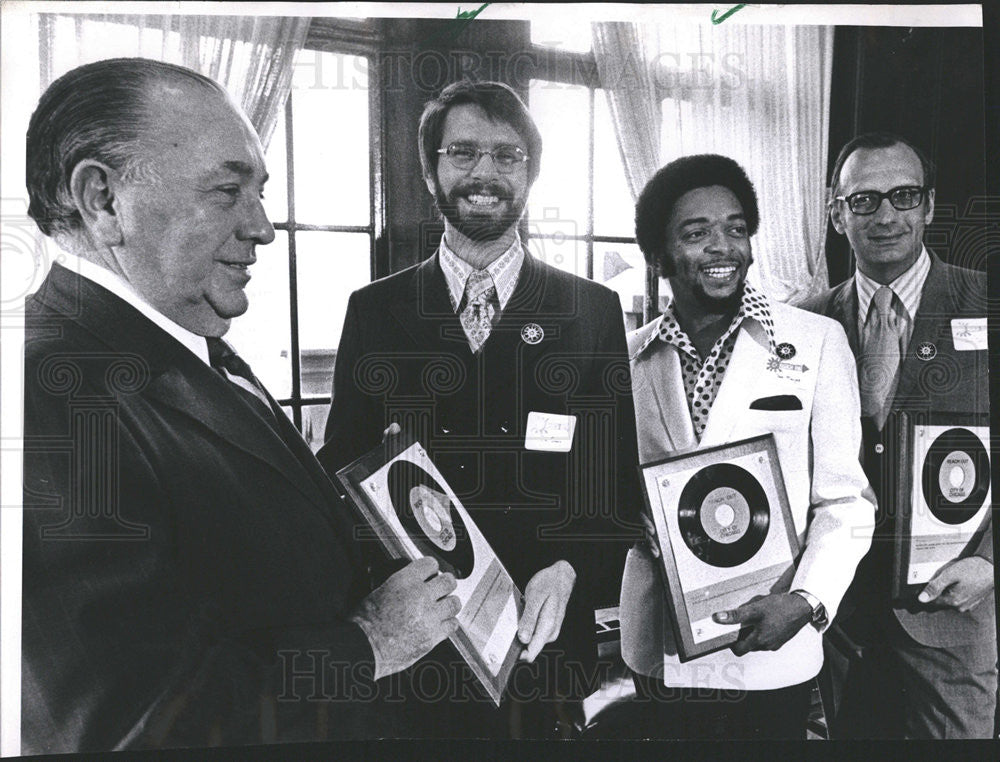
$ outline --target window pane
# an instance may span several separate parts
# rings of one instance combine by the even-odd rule
[[[604,284],[619,294],[624,312],[641,312],[645,285],[645,262],[639,247],[633,244],[594,242],[594,279]]]
[[[368,97],[368,62],[367,58],[306,50],[296,65],[292,92],[295,169],[295,212],[298,223],[368,225],[371,217],[370,190]]]
[[[573,230],[573,235],[585,235],[587,230],[588,166],[589,140],[589,93],[586,87],[532,79],[529,91],[529,107],[542,135],[543,153],[540,174],[530,194],[530,220],[543,219],[548,223],[558,221],[560,228],[567,231]]]
[[[634,237],[634,206],[617,142],[605,91],[601,90],[595,94],[595,130],[594,147],[595,155],[594,178],[594,235]]]
[[[370,282],[370,237],[366,234],[315,232],[299,232],[297,236],[297,257],[298,303],[302,394],[306,396],[330,395],[335,354],[339,343],[349,297],[352,292]]]
[[[330,410],[330,403],[320,405],[307,405],[302,408],[302,433],[313,452],[316,453],[324,443],[325,424]]]
[[[631,330],[641,325],[646,269],[645,260],[638,246],[633,244],[594,242],[594,278],[618,293],[625,316],[627,330]],[[661,279],[659,284],[660,304],[660,311],[665,308],[666,295],[670,293],[669,282]]]
[[[543,228],[550,233],[555,231],[551,238],[530,237],[530,250],[538,259],[560,269],[587,278],[587,246],[585,241],[568,238],[558,232],[558,227],[554,226],[550,228]],[[540,225],[533,222],[529,226],[529,230],[537,231],[544,223]]]
[[[269,178],[265,187],[264,204],[265,211],[272,223],[288,222],[287,191],[287,152],[285,122],[285,114],[282,110],[267,148],[265,157]]]
[[[247,313],[233,321],[230,330],[225,337],[251,366],[254,372],[273,396],[280,399],[291,395],[291,344],[288,266],[288,235],[282,231],[276,231],[275,241],[271,244],[257,249],[258,262],[251,268],[252,278],[246,290],[250,305]]]
[[[584,53],[590,52],[592,43],[591,24],[587,21],[573,20],[566,17],[565,12],[560,9],[549,15],[545,15],[530,22],[531,43],[538,45],[557,48],[561,50]],[[542,14],[546,13],[543,5],[538,12]]]

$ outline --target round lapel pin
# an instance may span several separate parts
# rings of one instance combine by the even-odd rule
[[[775,350],[777,356],[783,360],[787,360],[793,358],[796,354],[797,350],[791,343],[783,342],[778,344]]]
[[[528,323],[521,328],[521,337],[524,342],[530,345],[534,345],[540,343],[544,337],[544,332],[541,326],[536,323]]]
[[[932,359],[936,356],[937,352],[936,346],[930,342],[923,342],[916,348],[916,354],[917,358],[924,361],[928,361]]]

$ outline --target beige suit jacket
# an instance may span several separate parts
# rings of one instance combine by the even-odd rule
[[[858,391],[854,359],[842,327],[835,321],[779,303],[771,302],[776,344],[790,343],[796,354],[777,369],[767,333],[754,321],[744,321],[738,332],[733,354],[699,443],[695,436],[687,403],[676,348],[656,338],[661,317],[629,334],[640,463],[655,461],[678,451],[733,442],[769,432],[774,434],[795,528],[802,548],[790,589],[805,589],[823,601],[831,621],[860,561],[870,547],[875,501],[858,459],[861,443]],[[663,678],[670,686],[752,690],[772,689],[800,683],[816,675],[822,664],[821,634],[808,624],[776,652],[755,651],[738,658],[727,648],[681,665],[666,612],[664,587],[658,563],[641,543],[629,552],[622,585],[621,616],[623,658],[634,671]],[[802,410],[751,410],[753,400],[776,395],[794,395],[802,402]]]

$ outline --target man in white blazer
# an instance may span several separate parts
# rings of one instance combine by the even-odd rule
[[[809,705],[809,682],[823,665],[821,638],[870,543],[874,512],[872,492],[857,459],[861,442],[858,389],[854,362],[844,331],[837,322],[770,300],[746,282],[759,215],[754,187],[737,163],[720,155],[686,156],[663,167],[644,188],[636,208],[637,240],[648,262],[670,280],[672,297],[663,315],[628,336],[641,463],[655,461],[681,451],[706,448],[773,432],[800,551],[788,592],[775,592],[713,615],[717,623],[741,624],[741,638],[731,647],[681,664],[669,618],[655,541],[639,544],[629,552],[621,590],[622,656],[635,674],[638,696],[650,700],[642,734],[663,737],[804,738]]]

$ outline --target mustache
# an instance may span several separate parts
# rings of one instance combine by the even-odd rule
[[[495,196],[501,199],[507,199],[511,198],[511,193],[503,185],[493,182],[468,181],[459,184],[452,188],[448,194],[450,199],[471,195],[484,195]]]

